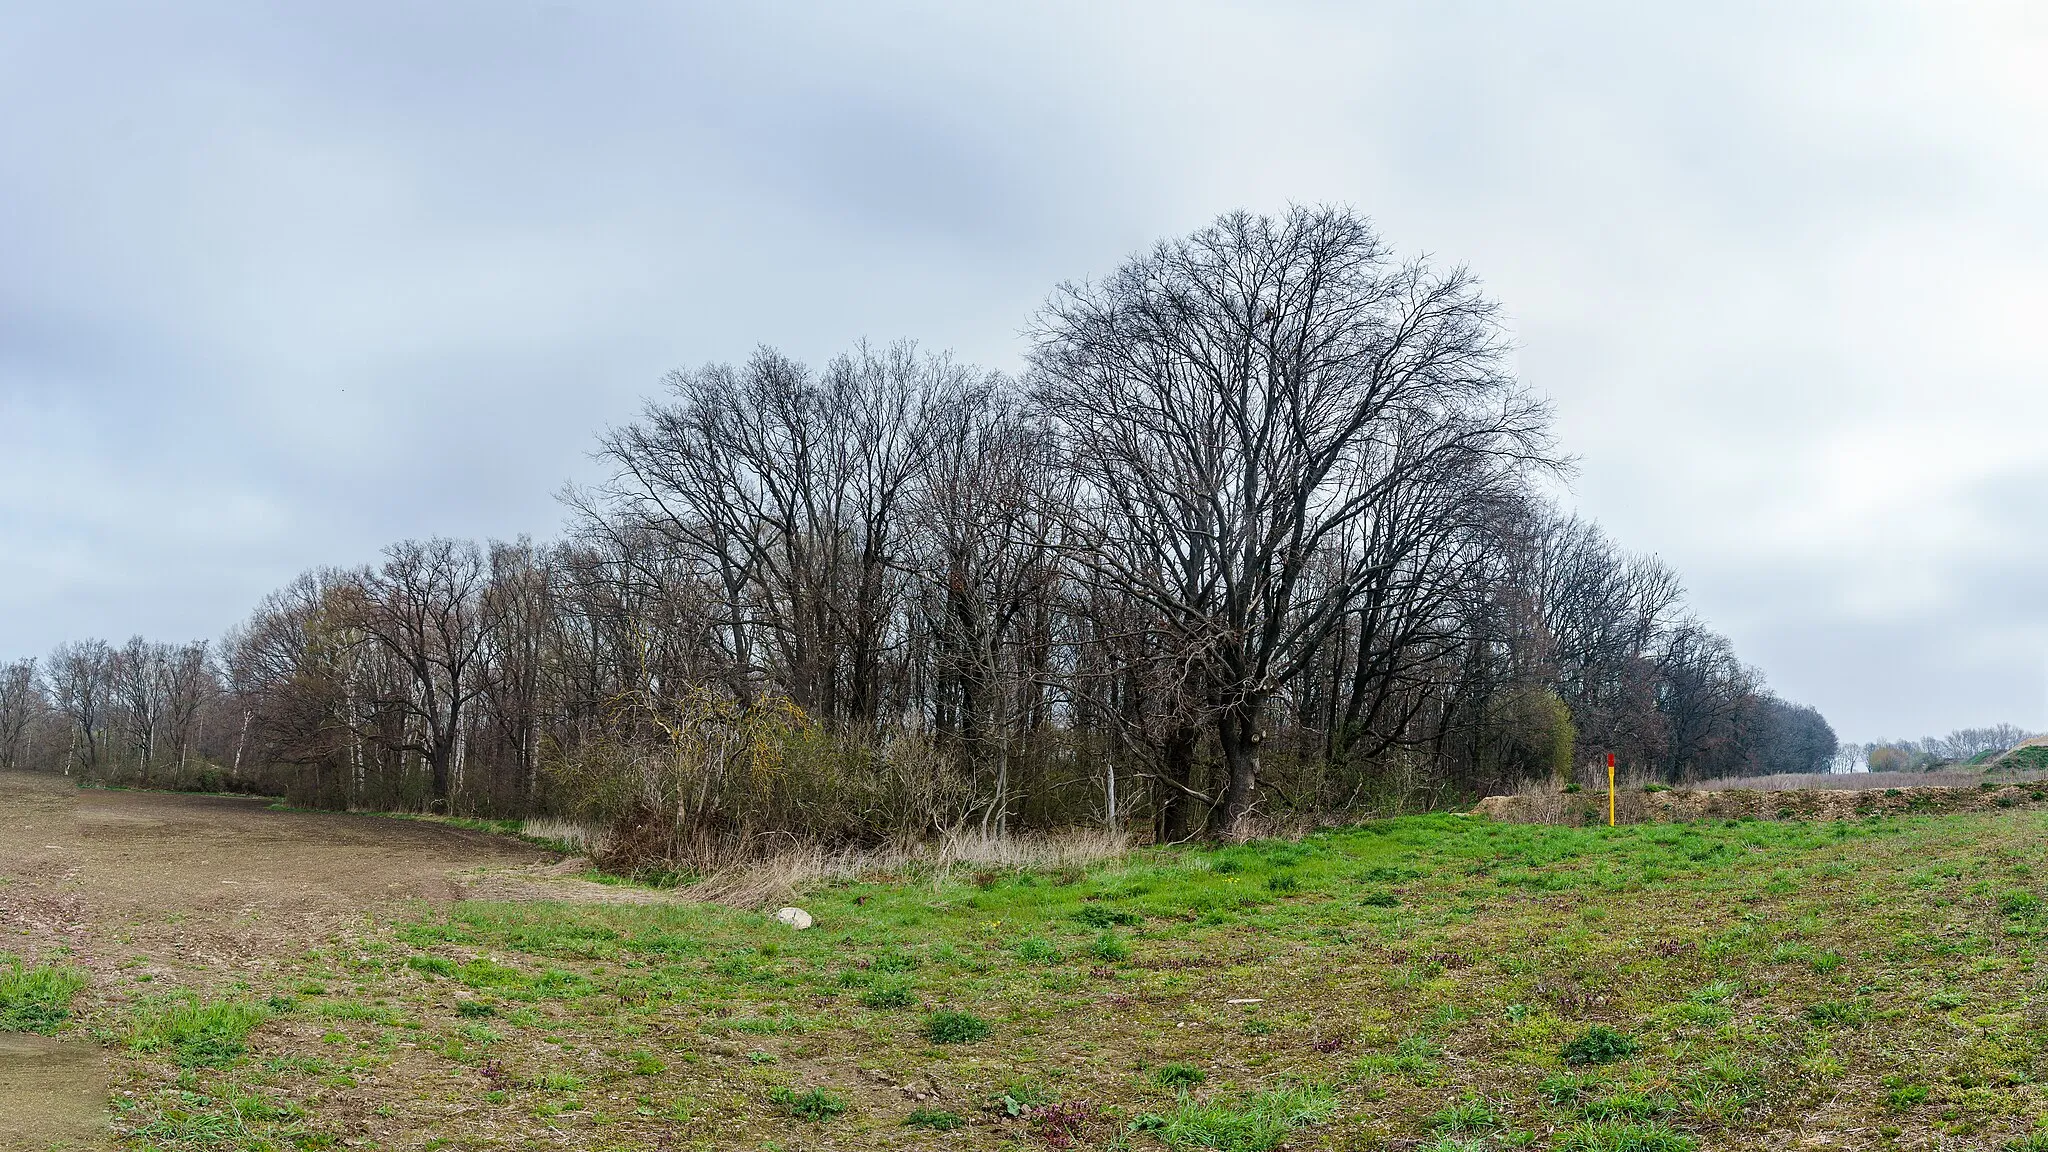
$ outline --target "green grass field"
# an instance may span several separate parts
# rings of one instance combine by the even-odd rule
[[[760,915],[709,905],[464,904],[281,959],[274,983],[204,1000],[155,993],[90,1026],[123,1053],[119,1120],[135,1147],[747,1148],[1546,1149],[1605,1152],[1792,1146],[1801,1134],[1829,1133],[1828,1147],[2046,1149],[2048,1008],[2035,962],[2048,925],[2038,870],[2048,817],[2018,811],[1829,824],[1756,822],[1579,829],[1498,824],[1455,815],[1394,819],[1289,842],[1147,851],[1090,869],[899,875],[836,885],[803,897],[818,927],[798,934]],[[50,1017],[46,986],[24,1011]]]

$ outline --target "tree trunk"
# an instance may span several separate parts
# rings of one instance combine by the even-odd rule
[[[1155,836],[1160,843],[1181,843],[1193,838],[1196,824],[1192,791],[1195,755],[1199,739],[1199,731],[1194,725],[1183,725],[1175,728],[1168,737],[1163,750],[1163,781],[1155,808]]]
[[[1261,722],[1263,717],[1262,701],[1248,700],[1229,706],[1218,716],[1218,734],[1227,774],[1226,790],[1223,802],[1215,812],[1215,831],[1224,836],[1238,835],[1253,803],[1259,770],[1263,734]]]

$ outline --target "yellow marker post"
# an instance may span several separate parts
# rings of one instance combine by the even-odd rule
[[[1609,827],[1615,826],[1615,757],[1613,753],[1607,753],[1606,762],[1609,790]]]

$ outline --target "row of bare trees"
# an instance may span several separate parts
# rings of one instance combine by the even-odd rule
[[[746,363],[676,372],[638,420],[600,437],[607,481],[569,494],[571,530],[559,544],[406,541],[364,570],[312,572],[272,596],[216,650],[77,645],[0,677],[0,754],[103,776],[143,776],[198,749],[214,769],[325,805],[567,813],[608,822],[651,855],[788,833],[843,838],[1141,819],[1162,839],[1241,831],[1263,818],[1421,805],[1571,771],[1606,751],[1669,779],[1825,766],[1835,744],[1818,716],[1775,700],[1721,639],[1687,616],[1676,576],[1549,506],[1538,487],[1560,469],[1545,407],[1507,374],[1496,310],[1467,273],[1396,258],[1361,219],[1342,209],[1297,209],[1277,219],[1238,214],[1131,259],[1105,280],[1061,287],[1032,323],[1029,371],[1015,380],[902,345],[857,348],[817,369],[765,348]],[[127,653],[191,675],[151,672],[140,696],[116,668]]]

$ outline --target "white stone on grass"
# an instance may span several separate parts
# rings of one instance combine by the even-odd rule
[[[809,913],[802,909],[794,907],[783,907],[775,913],[775,917],[778,921],[795,929],[802,930],[810,928],[813,923],[813,919]]]

